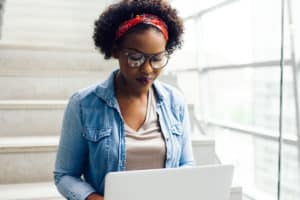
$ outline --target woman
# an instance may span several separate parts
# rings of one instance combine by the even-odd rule
[[[194,161],[189,136],[189,125],[187,109],[182,96],[174,89],[156,80],[162,69],[166,66],[170,54],[182,45],[183,24],[177,13],[165,0],[124,0],[110,6],[99,18],[95,23],[94,36],[95,45],[104,55],[106,59],[114,58],[119,60],[119,69],[115,71],[102,83],[77,92],[71,97],[65,112],[60,142],[57,155],[54,174],[55,182],[59,191],[68,199],[74,199],[102,200],[104,193],[104,179],[107,172],[130,170],[178,167],[193,165]]]

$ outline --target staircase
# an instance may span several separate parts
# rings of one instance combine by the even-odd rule
[[[87,2],[80,0],[54,0],[50,1],[30,0],[7,0],[4,9],[2,36],[0,43],[0,155],[0,200],[56,200],[63,199],[57,191],[53,183],[52,174],[59,136],[63,113],[67,100],[74,91],[104,80],[117,64],[112,61],[105,61],[101,55],[94,50],[91,38],[93,21],[101,10],[109,1],[97,0],[91,0]],[[206,138],[194,138],[193,143],[193,148],[198,165],[219,163],[216,154],[214,141]],[[232,187],[230,200],[241,200],[241,187]]]

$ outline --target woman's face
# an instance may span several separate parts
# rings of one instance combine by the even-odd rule
[[[161,71],[161,69],[157,69],[154,67],[162,65],[165,61],[166,55],[165,53],[166,41],[162,33],[151,28],[144,31],[133,33],[126,35],[121,44],[117,49],[114,55],[119,61],[120,71],[119,75],[122,81],[123,86],[127,87],[135,91],[148,91],[152,84],[155,79],[157,78]]]

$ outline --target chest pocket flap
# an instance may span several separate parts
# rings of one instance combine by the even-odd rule
[[[111,128],[96,128],[86,127],[84,131],[83,136],[88,140],[93,142],[97,142],[106,137],[107,137],[111,135]]]

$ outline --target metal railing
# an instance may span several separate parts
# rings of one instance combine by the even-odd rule
[[[250,63],[240,64],[225,65],[211,66],[200,68],[201,69],[194,67],[195,68],[184,69],[180,69],[172,71],[174,73],[191,72],[195,72],[202,76],[203,75],[210,72],[224,70],[231,70],[247,68],[254,68],[273,67],[277,67],[279,68],[280,61],[278,60],[274,60],[270,61],[267,61]],[[203,119],[202,122],[209,124],[212,126],[216,126],[238,131],[245,134],[250,134],[254,136],[254,137],[258,137],[271,140],[278,140],[278,137],[271,135],[277,135],[275,134],[266,134],[262,132],[251,130],[248,128],[243,127],[236,124],[233,126],[229,124],[211,121],[206,121],[206,119]],[[297,140],[293,140],[285,139],[284,141],[289,144],[295,145],[299,145],[300,147],[299,139],[299,137]],[[289,59],[284,62],[287,67],[293,67],[292,65],[293,61]],[[195,121],[196,125],[202,127],[202,132],[206,133],[202,126],[200,122],[200,125],[195,119],[192,121]],[[297,82],[293,81],[293,85],[295,89],[298,86],[295,86],[296,83]],[[295,96],[296,105],[300,104],[299,103]],[[296,114],[298,117],[299,113],[299,112],[296,108]],[[297,128],[297,134],[299,131],[297,126]],[[265,135],[269,135],[265,137],[262,136]],[[298,63],[298,66],[300,66],[300,63]]]
[[[4,10],[5,0],[0,0],[0,40],[2,37],[2,28],[3,20]]]

